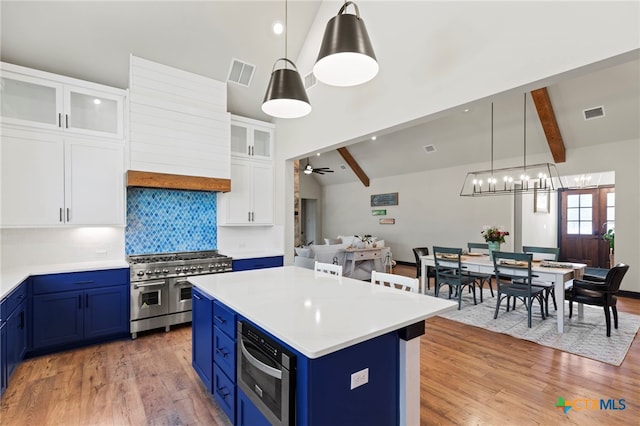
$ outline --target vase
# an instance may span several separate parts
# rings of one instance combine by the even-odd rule
[[[489,251],[489,257],[492,262],[493,260],[493,252],[496,251],[500,251],[500,247],[501,243],[499,242],[493,242],[489,241],[491,242],[487,242]]]

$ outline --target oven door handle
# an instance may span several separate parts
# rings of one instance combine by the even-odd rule
[[[282,371],[269,366],[261,362],[250,354],[246,348],[242,339],[240,341],[241,349],[242,353],[248,362],[253,366],[264,373],[268,375],[277,379],[282,379]]]
[[[147,287],[160,286],[166,285],[164,280],[162,281],[156,281],[143,284],[134,284],[133,287],[135,289]]]

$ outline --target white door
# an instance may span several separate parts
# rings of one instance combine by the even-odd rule
[[[258,224],[269,225],[273,224],[274,197],[273,190],[273,168],[271,164],[255,163],[253,167],[253,207],[252,224]]]
[[[46,129],[60,129],[62,124],[63,96],[62,85],[43,79],[13,73],[9,71],[3,71],[0,80],[0,92],[1,114],[3,123],[25,125]]]
[[[239,160],[232,160],[231,167],[231,191],[225,194],[227,205],[227,219],[226,224],[246,224],[250,223],[250,216],[252,209],[252,169],[251,162]]]
[[[64,194],[64,144],[62,136],[14,129],[3,128],[1,144],[1,222],[2,226],[43,226],[58,225],[63,222]]]
[[[65,177],[66,187],[65,196],[66,202],[65,219],[69,224],[78,225],[121,225],[125,224],[124,213],[124,157],[122,145],[105,142],[95,142],[72,139],[67,139],[65,145],[66,172]]]
[[[100,136],[113,136],[121,138],[123,133],[123,97],[102,92],[78,87],[67,86],[64,91],[65,107],[64,127],[68,130],[78,133]]]

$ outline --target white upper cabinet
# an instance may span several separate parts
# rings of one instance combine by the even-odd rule
[[[45,227],[65,225],[110,225],[121,226],[125,224],[124,191],[124,147],[123,143],[107,142],[95,139],[71,137],[55,132],[34,131],[2,127],[0,188],[2,195],[0,223],[1,227]]]
[[[247,157],[257,159],[272,159],[273,153],[274,127],[272,124],[242,117],[231,115],[231,154],[238,157]]]
[[[124,130],[124,106],[126,91],[96,84],[4,63],[0,67],[1,113],[3,123],[95,136],[106,137],[123,138]]]

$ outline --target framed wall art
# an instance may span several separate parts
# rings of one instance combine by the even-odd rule
[[[377,194],[371,195],[371,207],[385,206],[389,206],[398,205],[398,193]]]
[[[536,188],[534,191],[534,200],[533,205],[535,213],[550,213],[550,193],[549,189],[540,189]]]

